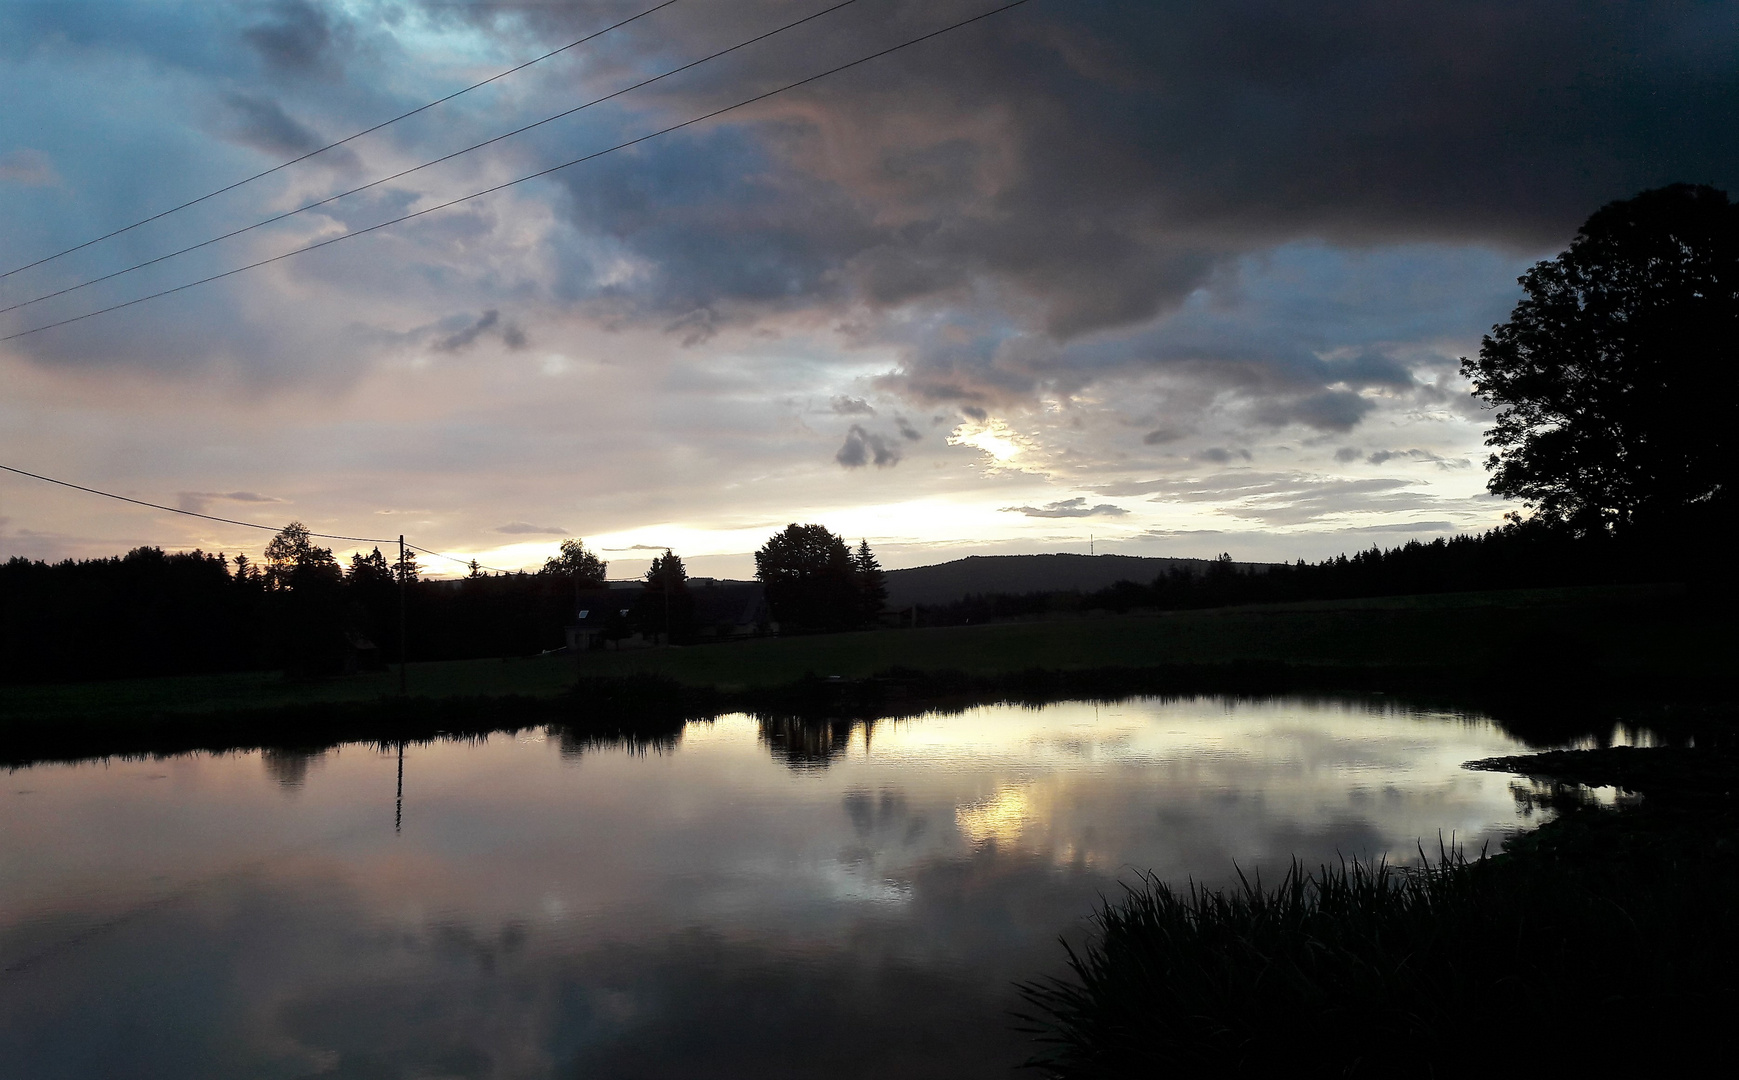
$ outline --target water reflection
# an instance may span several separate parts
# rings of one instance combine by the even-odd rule
[[[0,1077],[626,1076],[1005,1076],[1027,1048],[1007,1022],[1011,981],[1058,968],[1057,934],[1078,934],[1084,913],[1134,867],[1219,882],[1236,862],[1249,871],[1345,854],[1409,854],[1418,839],[1453,833],[1474,847],[1527,821],[1511,776],[1460,770],[1463,761],[1518,752],[1520,743],[1482,718],[1317,702],[1196,700],[980,708],[884,723],[775,721],[728,715],[667,737],[613,745],[555,730],[463,742],[339,747],[320,755],[189,755],[157,761],[33,767],[12,778],[0,831]]]
[[[320,763],[325,757],[325,750],[312,751],[293,749],[268,749],[261,752],[261,762],[267,774],[283,788],[291,791],[300,790],[305,782],[310,768]]]
[[[846,753],[856,733],[861,732],[866,746],[872,743],[876,721],[872,719],[812,719],[787,715],[760,717],[758,723],[760,738],[775,758],[796,769],[825,767]]]

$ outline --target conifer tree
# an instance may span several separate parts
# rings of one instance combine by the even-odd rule
[[[853,557],[853,565],[860,601],[860,619],[865,624],[873,624],[885,606],[887,591],[884,573],[866,540],[860,538],[860,544]]]

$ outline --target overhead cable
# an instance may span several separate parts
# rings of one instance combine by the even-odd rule
[[[190,517],[277,533],[282,531],[282,527],[225,518],[149,502],[109,492],[0,464],[0,470],[80,491],[120,501]],[[401,538],[371,538],[309,532],[309,537],[373,544],[392,544],[401,542]],[[476,562],[435,551],[405,542],[404,547],[469,566]],[[506,574],[514,572],[477,564],[478,568]]]
[[[110,239],[258,180],[447,102],[579,46],[674,4],[680,0],[664,0],[658,4],[519,65],[355,133],[235,182],[92,239],[23,265],[0,273],[1,280]]]
[[[997,7],[859,58],[661,129],[511,180],[367,227],[324,239],[302,247],[180,285],[82,314],[0,337],[0,342],[10,341],[164,297],[358,237],[525,183],[709,120],[883,57],[1026,4],[1030,0],[1012,0]]]
[[[851,5],[858,0],[841,0],[829,7],[629,86],[445,155],[205,240],[97,277],[0,308],[1,315],[142,269],[272,224],[462,156],[579,112],[762,41]]]

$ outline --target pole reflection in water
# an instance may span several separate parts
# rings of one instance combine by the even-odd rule
[[[687,726],[680,737],[616,745],[557,732],[420,746],[418,829],[402,835],[404,744],[396,746],[394,831],[377,814],[386,756],[345,746],[324,753],[317,769],[247,754],[31,767],[13,775],[0,814],[0,1077],[612,1076],[1004,1077],[1030,1050],[1009,1022],[1013,981],[1060,970],[1059,933],[1078,939],[1086,914],[1136,868],[1218,884],[1233,868],[1279,872],[1294,853],[1309,863],[1343,854],[1410,856],[1417,841],[1455,834],[1471,849],[1526,823],[1506,776],[1461,770],[1461,762],[1525,749],[1487,720],[1312,702],[1199,700],[991,707],[874,725],[842,723],[808,727],[733,716]],[[14,970],[17,957],[50,957]]]

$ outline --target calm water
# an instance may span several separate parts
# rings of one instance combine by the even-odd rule
[[[0,1077],[62,1077],[1006,1077],[1029,1047],[1010,1027],[1011,981],[1061,969],[1060,933],[1078,938],[1095,900],[1140,869],[1223,882],[1234,864],[1276,875],[1290,856],[1407,855],[1451,831],[1474,848],[1524,825],[1509,777],[1459,769],[1461,762],[1525,749],[1490,723],[1460,716],[1293,702],[1193,701],[979,708],[960,715],[808,731],[764,729],[744,716],[691,725],[674,746],[581,748],[541,734],[406,748],[401,823],[395,828],[398,757],[361,744],[315,756],[244,754],[34,768],[0,775]]]

